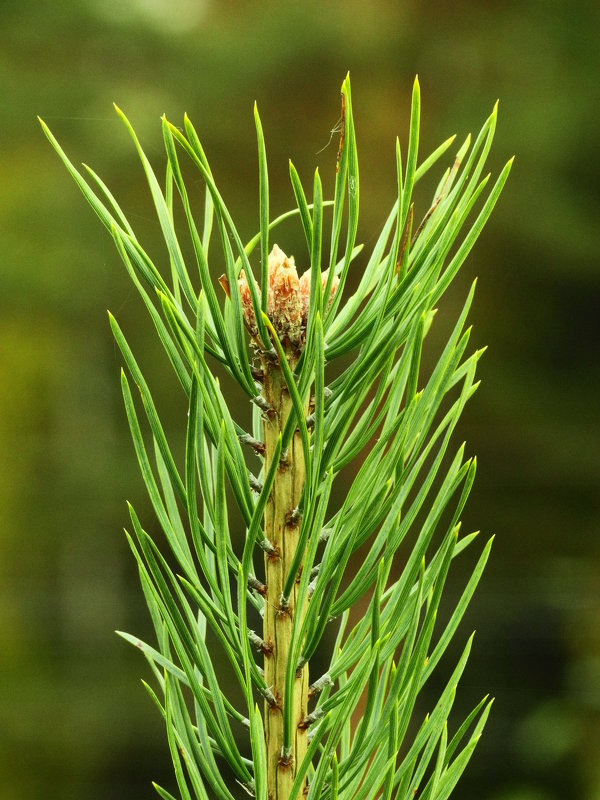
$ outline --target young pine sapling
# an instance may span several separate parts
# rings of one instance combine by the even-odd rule
[[[482,573],[492,542],[486,544],[448,621],[437,629],[436,616],[451,561],[474,542],[476,534],[460,535],[460,518],[475,475],[475,460],[464,458],[464,447],[446,459],[451,437],[466,403],[476,389],[475,372],[482,350],[467,354],[469,331],[465,326],[474,286],[427,381],[420,372],[421,352],[437,306],[488,219],[510,171],[510,161],[486,196],[489,175],[481,177],[496,126],[496,107],[472,145],[469,136],[442,176],[431,206],[418,226],[413,219],[412,188],[450,148],[454,136],[418,163],[420,92],[415,80],[406,160],[396,142],[397,197],[352,293],[347,278],[358,254],[359,172],[349,77],[342,84],[342,110],[333,201],[324,201],[319,171],[315,172],[310,204],[296,169],[289,163],[295,210],[271,219],[263,127],[255,107],[259,170],[259,233],[245,245],[223,200],[194,127],[186,116],[183,131],[162,118],[167,164],[163,189],[126,117],[117,109],[140,155],[168,255],[171,274],[164,274],[143,248],[114,196],[90,167],[78,172],[43,122],[44,131],[89,203],[111,234],[123,262],[148,311],[188,405],[184,463],[177,463],[142,372],[114,316],[109,320],[130,378],[122,371],[122,392],[136,455],[169,554],[145,531],[132,506],[130,541],[156,634],[154,646],[122,632],[122,636],[142,650],[155,676],[157,689],[148,688],[164,719],[180,797],[233,799],[237,784],[258,800],[412,798],[443,800],[449,796],[476,746],[491,706],[485,697],[450,737],[447,722],[472,643],[469,639],[431,714],[413,722],[416,699],[452,640]],[[309,251],[303,275],[273,240],[279,224],[296,214]],[[237,383],[253,406],[251,431],[234,419],[212,368],[216,363]],[[206,187],[202,225],[193,211],[179,159],[191,159]],[[186,265],[174,223],[176,212],[187,224],[195,262],[193,271]],[[346,465],[356,470],[339,507],[330,502],[333,483]],[[209,265],[215,229],[226,270],[217,283]],[[229,525],[232,502],[245,525],[240,546]],[[218,681],[225,661],[236,690]],[[316,652],[329,665],[323,675],[313,668]],[[331,211],[330,233],[324,246],[324,210]],[[159,796],[173,800],[173,794],[155,784]],[[145,414],[144,433],[138,416],[139,402]],[[250,467],[259,458],[258,475]]]

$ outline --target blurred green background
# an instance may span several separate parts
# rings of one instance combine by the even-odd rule
[[[338,142],[324,149],[339,115],[339,86],[351,69],[361,171],[361,241],[372,243],[391,203],[394,189],[394,136],[406,143],[411,84],[418,71],[423,92],[422,153],[428,152],[449,135],[476,132],[499,95],[501,116],[490,164],[495,173],[516,152],[514,171],[492,219],[449,296],[444,311],[451,320],[475,274],[480,278],[473,312],[475,346],[491,345],[479,372],[484,381],[459,428],[480,467],[463,529],[497,534],[492,560],[460,635],[477,628],[474,650],[460,694],[465,709],[488,691],[498,699],[478,750],[456,794],[464,800],[598,800],[600,796],[600,238],[598,222],[600,191],[600,8],[596,2],[547,0],[468,3],[346,0],[260,3],[207,0],[63,0],[54,4],[4,1],[0,18],[0,676],[0,800],[115,800],[153,797],[150,779],[172,785],[162,723],[138,681],[146,663],[112,632],[116,627],[145,635],[148,625],[136,573],[123,536],[126,497],[150,520],[121,405],[118,356],[111,339],[105,309],[115,312],[141,362],[172,434],[180,435],[185,420],[148,322],[107,235],[76,189],[38,128],[37,113],[45,119],[73,159],[93,165],[115,192],[151,253],[160,253],[160,238],[135,150],[112,109],[113,99],[127,112],[155,166],[163,169],[159,115],[179,123],[187,110],[197,127],[226,200],[246,239],[257,229],[257,178],[252,106],[257,99],[267,139],[274,214],[292,205],[286,163],[290,156],[306,181],[317,163],[330,187]],[[297,230],[281,247],[301,251]]]

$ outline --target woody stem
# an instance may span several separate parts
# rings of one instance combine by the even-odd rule
[[[267,783],[270,800],[288,800],[297,769],[307,749],[307,730],[298,724],[307,716],[308,686],[308,669],[306,665],[296,678],[292,699],[293,734],[291,744],[291,752],[283,753],[283,701],[294,614],[304,614],[307,609],[296,606],[297,584],[293,588],[288,605],[282,610],[280,603],[283,588],[298,545],[299,522],[292,517],[292,513],[299,503],[305,479],[305,467],[300,435],[296,432],[291,441],[285,462],[280,462],[265,513],[265,536],[274,545],[275,553],[265,554],[266,589],[263,636],[266,647],[264,662],[264,677],[275,698],[275,704],[265,703],[265,726],[267,765]],[[264,416],[265,474],[269,469],[278,438],[293,407],[279,365],[265,359],[263,395],[272,410]],[[290,353],[287,358],[293,368],[294,356]]]

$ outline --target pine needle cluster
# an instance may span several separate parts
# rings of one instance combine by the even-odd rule
[[[170,269],[161,270],[140,243],[115,197],[94,170],[78,171],[43,122],[44,131],[83,194],[109,232],[152,321],[188,407],[183,463],[178,464],[160,419],[148,385],[120,326],[111,314],[110,324],[123,358],[122,393],[136,456],[164,541],[149,536],[132,506],[129,539],[156,634],[154,644],[120,633],[144,653],[156,680],[148,690],[164,720],[180,798],[233,800],[238,786],[258,800],[372,800],[376,798],[446,800],[475,749],[491,707],[485,697],[450,735],[448,720],[471,646],[469,638],[430,715],[414,718],[417,699],[455,634],[484,569],[492,540],[482,548],[462,593],[443,626],[435,622],[451,562],[474,544],[476,534],[461,534],[460,519],[475,476],[476,461],[450,449],[452,436],[464,407],[477,388],[475,372],[482,351],[469,352],[467,318],[474,286],[427,380],[422,377],[421,353],[438,304],[481,232],[509,174],[510,161],[490,188],[483,172],[496,127],[496,107],[472,144],[469,136],[443,174],[430,207],[419,225],[413,219],[412,187],[450,150],[454,136],[419,162],[420,89],[414,81],[407,157],[396,147],[397,196],[351,294],[347,280],[358,253],[359,171],[349,76],[342,85],[342,112],[333,199],[325,202],[318,170],[309,197],[293,164],[289,174],[297,207],[271,219],[266,151],[260,117],[255,107],[259,170],[259,232],[244,244],[220,193],[198,135],[187,116],[181,129],[162,118],[167,167],[162,186],[126,117],[117,109],[139,153],[160,226]],[[294,215],[301,223],[309,256],[308,270],[299,277],[294,261],[274,243],[278,225]],[[235,420],[213,369],[216,362],[239,385],[253,407],[250,431]],[[191,159],[206,187],[203,220],[193,213],[180,159]],[[333,484],[347,465],[358,465],[338,507],[330,502]],[[194,254],[193,271],[186,262],[176,230],[175,217],[184,219]],[[234,504],[246,530],[240,547],[230,528]],[[217,282],[209,264],[216,246],[227,270]],[[225,659],[234,688],[219,681]],[[324,672],[313,669],[316,653],[329,664]],[[165,788],[154,785],[163,800],[175,800]],[[351,614],[360,602],[367,613]]]

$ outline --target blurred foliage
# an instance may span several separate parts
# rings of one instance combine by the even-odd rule
[[[501,99],[494,167],[516,152],[517,160],[502,200],[441,316],[450,320],[473,275],[481,275],[474,308],[475,346],[491,345],[480,372],[484,382],[461,427],[481,466],[464,528],[496,532],[495,553],[464,630],[479,629],[461,699],[467,704],[488,690],[498,698],[476,757],[459,789],[460,797],[492,800],[598,800],[600,796],[600,422],[600,282],[598,210],[600,197],[598,4],[590,0],[457,3],[347,0],[255,3],[224,0],[65,0],[53,6],[25,0],[3,5],[0,21],[0,243],[0,752],[0,800],[151,798],[150,778],[171,784],[162,726],[138,681],[144,663],[111,633],[116,627],[144,634],[148,626],[133,564],[122,536],[126,496],[149,517],[119,398],[118,363],[104,309],[117,313],[174,432],[184,421],[150,339],[150,329],[109,240],[45,142],[34,117],[43,116],[75,160],[86,159],[113,188],[152,253],[161,241],[136,155],[110,104],[114,99],[126,111],[156,165],[162,162],[159,114],[178,122],[187,110],[199,129],[222,191],[241,229],[249,235],[258,227],[257,182],[252,103],[258,101],[267,139],[274,213],[292,204],[286,165],[290,156],[304,178],[319,164],[326,186],[334,168],[337,142],[326,146],[339,112],[339,87],[348,68],[352,72],[362,184],[360,240],[371,243],[394,191],[394,135],[406,141],[411,79],[419,72],[423,96],[423,153],[451,134],[478,128],[498,95]],[[285,249],[301,253],[301,233],[290,226]]]

